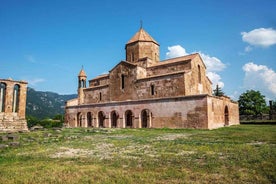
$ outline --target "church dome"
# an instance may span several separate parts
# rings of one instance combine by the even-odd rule
[[[81,77],[87,77],[87,76],[83,68],[82,67],[81,71],[80,71],[78,76]]]
[[[157,41],[156,41],[142,28],[140,28],[140,30],[126,43],[129,44],[140,41],[150,42],[154,42],[155,44],[159,45]]]

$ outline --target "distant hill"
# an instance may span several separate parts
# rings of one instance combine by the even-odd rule
[[[64,114],[64,110],[65,102],[70,99],[76,98],[78,94],[66,95],[60,95],[56,93],[52,92],[47,92],[37,91],[32,88],[28,87],[27,92],[26,116],[31,116],[35,117],[39,119],[50,118],[54,117],[57,114]]]

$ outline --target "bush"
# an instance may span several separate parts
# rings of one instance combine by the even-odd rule
[[[30,116],[28,116],[27,119],[27,124],[28,128],[30,128],[36,125],[40,125],[44,127],[45,128],[60,127],[64,126],[63,125],[63,121],[59,120],[46,119],[40,120],[34,117]]]

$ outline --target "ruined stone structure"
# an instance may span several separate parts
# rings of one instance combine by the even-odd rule
[[[142,27],[127,43],[125,47],[126,53],[126,60],[120,62],[106,74],[97,77],[89,81],[89,85],[87,86],[87,77],[83,69],[79,72],[78,98],[67,101],[66,108],[65,125],[69,127],[98,127],[131,128],[159,128],[163,127],[178,128],[192,128],[211,129],[230,125],[239,124],[239,119],[238,104],[227,97],[216,97],[212,96],[211,82],[206,75],[206,67],[199,54],[194,54],[162,61],[159,60],[159,45]]]
[[[8,132],[23,131],[28,131],[27,124],[25,117],[26,105],[26,100],[27,82],[21,81],[16,81],[9,79],[0,79],[0,132]]]

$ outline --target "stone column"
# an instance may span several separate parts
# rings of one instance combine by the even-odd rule
[[[20,88],[19,100],[18,115],[19,119],[25,119],[26,107],[27,90],[27,83],[21,83]]]

